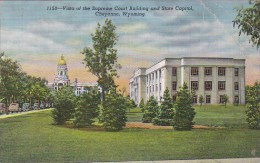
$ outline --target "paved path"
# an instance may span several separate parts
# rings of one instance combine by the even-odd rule
[[[0,115],[0,119],[12,117],[23,115],[28,114],[39,112],[48,110],[52,110],[50,109],[44,109],[40,110],[35,110],[23,112],[15,113],[6,114]]]
[[[230,159],[208,159],[192,160],[172,160],[156,161],[133,161],[121,162],[124,163],[260,163],[260,158],[234,158]]]

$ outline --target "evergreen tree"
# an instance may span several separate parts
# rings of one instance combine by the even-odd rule
[[[260,83],[255,83],[254,86],[252,86],[248,87],[246,95],[247,103],[247,108],[246,113],[247,117],[246,119],[250,128],[255,129],[260,129]]]
[[[172,125],[173,121],[174,111],[173,106],[173,102],[169,92],[169,90],[167,87],[165,91],[164,90],[163,100],[160,107],[160,111],[157,117],[153,119],[153,123],[157,125],[168,126],[168,125]]]
[[[139,108],[140,107],[142,112],[144,112],[144,106],[145,108],[144,99],[142,98],[139,104]]]
[[[76,97],[71,87],[63,87],[62,89],[56,92],[55,91],[54,100],[54,105],[55,109],[53,110],[52,111],[52,117],[54,121],[54,124],[60,125],[65,123],[65,122],[71,118],[75,110],[74,111],[75,105],[75,101]]]
[[[83,127],[87,126],[87,127],[91,126],[94,121],[93,119],[96,118],[99,114],[99,110],[100,98],[98,93],[93,91],[87,93],[81,94],[77,103],[75,114],[75,118],[74,123],[76,127]]]
[[[193,107],[192,106],[192,94],[188,89],[188,87],[186,83],[184,83],[183,88],[182,86],[180,90],[177,94],[177,96],[176,105],[173,126],[175,130],[191,130],[194,123],[193,120],[195,116],[195,111]]]
[[[204,98],[201,94],[199,97],[200,108],[204,102]]]
[[[225,94],[223,96],[223,101],[226,109],[226,106],[229,101],[229,97]]]
[[[155,118],[157,116],[159,109],[158,103],[157,102],[152,95],[149,100],[148,100],[146,105],[145,106],[145,113],[143,115],[142,122],[145,123],[151,123],[153,118]]]
[[[100,122],[103,124],[104,128],[108,131],[117,131],[122,130],[125,125],[127,120],[126,113],[128,103],[127,99],[120,94],[117,93],[113,91],[111,91],[111,93],[107,95],[104,102],[103,101],[103,106],[101,106],[101,115],[99,118]]]

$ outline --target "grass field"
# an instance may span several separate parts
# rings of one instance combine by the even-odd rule
[[[47,111],[3,119],[0,119],[0,162],[56,162],[77,161],[81,162],[86,161],[118,161],[141,160],[160,160],[183,159],[220,158],[255,157],[260,157],[260,131],[247,129],[244,123],[244,106],[224,108],[213,106],[211,108],[203,107],[202,108],[196,107],[196,122],[204,125],[221,126],[227,128],[195,129],[191,131],[183,131],[179,132],[171,130],[128,129],[118,132],[91,131],[74,129],[57,126],[52,125],[52,120],[50,116],[50,111]],[[128,115],[129,121],[140,120],[142,114],[137,111]],[[233,123],[238,122],[238,125]],[[227,110],[232,109],[232,111]]]

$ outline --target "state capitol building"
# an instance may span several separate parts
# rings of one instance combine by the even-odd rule
[[[77,96],[84,93],[84,92],[88,92],[90,89],[95,88],[99,89],[98,84],[99,83],[88,83],[90,82],[80,83],[78,82],[77,77],[71,84],[68,74],[68,70],[66,61],[63,55],[62,55],[59,61],[58,61],[56,74],[53,83],[48,83],[48,87],[51,89],[56,91],[60,89],[64,86],[69,86],[73,87],[73,89],[75,93]]]

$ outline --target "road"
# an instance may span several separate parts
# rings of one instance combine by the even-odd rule
[[[35,110],[23,112],[13,113],[0,115],[0,119],[12,117],[23,115],[28,114],[39,112],[48,110],[52,110],[50,109],[52,108],[48,109]]]

